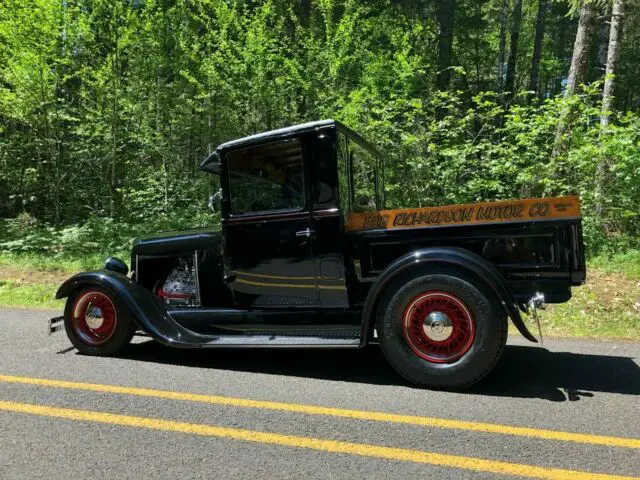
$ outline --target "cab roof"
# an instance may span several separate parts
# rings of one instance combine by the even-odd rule
[[[377,155],[379,154],[372,145],[365,141],[359,134],[345,126],[339,122],[331,119],[317,121],[304,123],[251,135],[223,143],[218,146],[215,151],[201,162],[199,169],[205,171],[212,173],[219,174],[220,170],[219,164],[221,151],[237,147],[246,146],[266,140],[275,139],[288,136],[293,134],[318,129],[323,127],[334,126],[368,150]]]

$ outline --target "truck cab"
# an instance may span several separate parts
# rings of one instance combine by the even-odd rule
[[[584,283],[585,271],[579,201],[576,197],[517,200],[476,204],[392,210],[385,207],[384,156],[357,133],[332,119],[267,132],[224,143],[202,162],[200,170],[219,176],[220,192],[216,197],[221,219],[220,226],[196,230],[155,234],[136,239],[131,253],[131,269],[120,260],[109,258],[103,270],[75,275],[59,288],[57,298],[68,297],[65,315],[55,321],[63,323],[70,340],[84,354],[111,355],[128,343],[135,331],[142,331],[163,344],[179,348],[253,347],[310,347],[361,348],[378,341],[386,357],[401,375],[414,384],[431,387],[461,388],[476,382],[493,368],[505,346],[508,317],[526,338],[535,341],[520,314],[535,311],[545,303],[569,301],[572,287]]]

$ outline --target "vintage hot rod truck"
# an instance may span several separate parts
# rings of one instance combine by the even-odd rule
[[[213,198],[220,210],[221,226],[183,232],[158,234],[139,238],[133,245],[130,276],[125,262],[109,257],[103,270],[76,274],[59,288],[56,298],[68,298],[63,316],[50,320],[49,332],[64,328],[72,344],[85,355],[111,355],[123,348],[138,330],[167,346],[185,348],[244,347],[331,347],[360,348],[377,341],[391,365],[412,384],[438,388],[460,388],[473,384],[489,372],[498,361],[507,340],[507,316],[526,339],[537,341],[523,321],[521,314],[546,302],[566,302],[571,296],[571,287],[582,284],[586,276],[579,201],[576,197],[532,199],[396,210],[384,210],[383,157],[363,138],[337,121],[325,120],[272,131],[224,143],[202,162],[200,169],[219,176],[221,189]]]

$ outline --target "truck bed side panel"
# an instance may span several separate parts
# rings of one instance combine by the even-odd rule
[[[348,246],[352,251],[346,258],[352,258],[354,262],[352,266],[357,286],[350,293],[355,303],[368,290],[367,285],[395,259],[407,253],[421,248],[443,246],[464,248],[481,256],[496,265],[505,277],[517,300],[524,302],[536,292],[544,292],[548,302],[555,303],[567,301],[571,297],[570,286],[583,284],[585,277],[585,265],[582,241],[581,222],[579,218],[568,220],[550,220],[535,222],[521,222],[479,225],[466,225],[404,229],[376,229],[347,232]]]

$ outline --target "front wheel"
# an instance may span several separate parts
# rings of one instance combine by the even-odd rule
[[[506,315],[502,307],[468,281],[453,274],[435,274],[414,277],[401,285],[391,286],[380,301],[376,325],[379,340],[384,354],[393,367],[405,378],[416,385],[434,388],[461,388],[469,386],[478,381],[492,369],[499,359],[506,343],[507,333]]]
[[[78,291],[69,297],[65,308],[64,323],[67,335],[71,342],[81,353],[96,356],[104,356],[114,354],[130,342],[135,332],[135,327],[126,308],[121,305],[117,298],[104,289],[97,287],[90,287]]]

